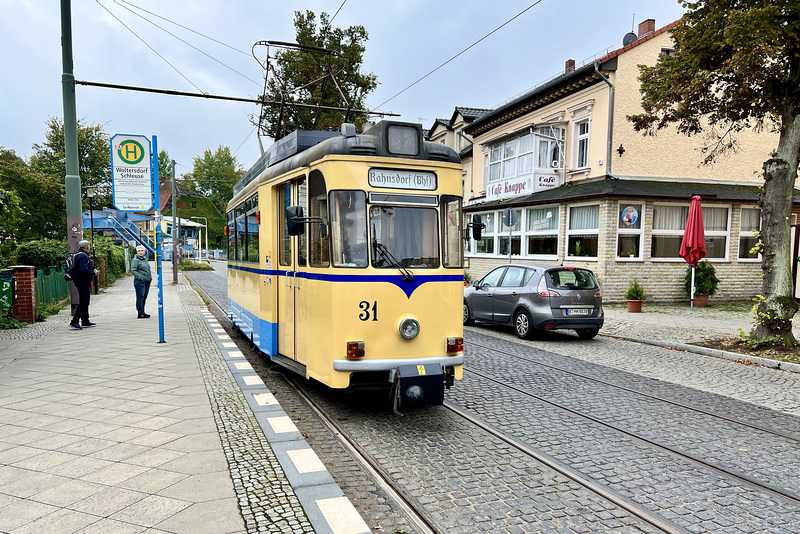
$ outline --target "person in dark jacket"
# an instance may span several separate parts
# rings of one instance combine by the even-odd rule
[[[87,240],[83,240],[78,243],[79,249],[75,256],[75,274],[72,280],[76,287],[79,295],[79,303],[69,326],[80,331],[84,327],[88,327],[95,326],[96,323],[90,322],[88,310],[90,301],[91,285],[94,278],[99,272],[95,267],[89,255],[90,244]]]
[[[152,278],[150,267],[146,251],[144,246],[140,245],[137,248],[137,255],[134,256],[131,263],[131,272],[134,277],[134,287],[136,294],[136,307],[139,318],[148,318],[151,316],[145,313],[145,305],[149,290]]]

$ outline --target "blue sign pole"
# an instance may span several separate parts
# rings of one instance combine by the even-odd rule
[[[159,343],[164,343],[163,291],[162,251],[161,220],[159,186],[157,136],[153,134],[152,141],[152,169],[154,200],[154,210],[156,239],[155,242],[155,256],[158,290],[158,311],[159,333]]]

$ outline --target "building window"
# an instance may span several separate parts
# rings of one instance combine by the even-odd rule
[[[475,242],[475,247],[474,252],[477,254],[488,254],[490,255],[495,253],[494,241],[495,233],[495,225],[497,217],[495,213],[482,213],[484,214],[479,214],[481,221],[485,226],[483,230],[483,235],[481,240]]]
[[[563,149],[564,129],[550,126],[536,128],[536,135],[538,144],[537,149],[537,156],[536,167],[540,169],[560,169],[564,167],[563,160]]]
[[[489,152],[488,177],[489,182],[518,177],[532,175],[533,139],[533,134],[526,134],[519,137],[503,142],[492,145]]]
[[[665,205],[655,205],[653,213],[653,232],[651,240],[651,258],[680,260],[679,250],[686,222],[688,216],[689,206]]]
[[[526,226],[525,235],[527,248],[526,249],[527,255],[553,259],[557,258],[558,252],[559,206],[549,206],[551,207],[532,208],[525,211]]]
[[[498,214],[500,228],[498,232],[498,254],[502,256],[508,256],[510,251],[511,256],[521,256],[521,250],[522,234],[521,230],[522,226],[521,210],[514,210],[517,215],[516,223],[510,228],[503,223],[501,214]]]
[[[752,259],[756,260],[760,259],[760,254],[751,251],[756,245],[758,241],[757,234],[760,230],[761,209],[756,208],[742,208],[741,213],[739,247],[739,252],[738,257],[741,259]]]
[[[655,205],[653,215],[653,233],[651,241],[651,258],[656,259],[664,259],[677,260],[681,259],[679,252],[689,210],[689,206],[661,205]],[[704,229],[706,245],[706,259],[727,259],[727,246],[729,235],[729,207],[707,207],[702,208],[703,213]]]
[[[596,258],[598,253],[599,217],[599,205],[585,205],[583,206],[573,206],[568,208],[567,245],[567,258],[579,259]]]
[[[588,119],[576,123],[575,128],[575,157],[574,164],[576,169],[584,168],[588,166],[589,132],[589,123]]]
[[[642,260],[643,229],[642,219],[644,212],[644,208],[643,204],[637,203],[619,203],[617,213],[618,213],[617,224],[617,249],[616,254],[618,260]]]
[[[729,214],[730,210],[726,207],[703,207],[703,218],[707,253],[706,258],[711,259],[728,259],[729,224]]]

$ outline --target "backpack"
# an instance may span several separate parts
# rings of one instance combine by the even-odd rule
[[[65,263],[64,278],[68,281],[73,281],[77,273],[77,263],[76,259],[76,255],[84,251],[79,251],[74,253],[67,256]]]

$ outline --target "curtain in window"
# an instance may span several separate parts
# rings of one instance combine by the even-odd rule
[[[557,230],[559,225],[558,208],[554,208],[538,208],[528,210],[527,223],[528,231],[542,231]],[[548,213],[550,213],[550,217],[548,217]]]
[[[570,230],[582,230],[591,229],[595,230],[599,228],[599,205],[594,205],[590,206],[586,206],[572,207],[570,210]]]
[[[704,231],[727,231],[728,217],[728,208],[703,208],[703,213]]]
[[[674,230],[683,231],[688,217],[689,206],[658,206],[654,206],[653,225],[653,230]],[[705,221],[705,208],[703,211]]]
[[[743,208],[741,214],[741,231],[758,231],[760,227],[760,216],[761,214],[759,209],[751,209]]]

